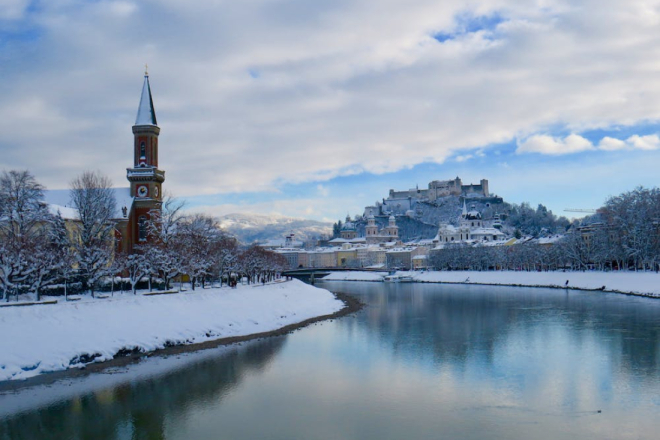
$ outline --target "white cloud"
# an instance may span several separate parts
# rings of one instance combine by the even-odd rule
[[[656,135],[652,135],[642,136],[634,135],[628,138],[626,143],[634,148],[644,150],[657,150],[660,146],[660,138]]]
[[[30,168],[47,186],[62,188],[83,168],[102,169],[119,185],[125,183],[125,167],[130,165],[131,128],[137,108],[144,62],[149,63],[156,110],[161,127],[161,165],[167,172],[166,186],[179,195],[241,191],[266,191],[281,182],[319,181],[366,171],[380,173],[404,169],[426,161],[441,162],[452,156],[466,157],[480,147],[525,138],[517,150],[559,154],[595,149],[578,134],[561,139],[532,135],[550,127],[566,127],[573,132],[660,120],[660,86],[656,73],[660,67],[660,0],[639,3],[610,0],[563,1],[522,2],[515,0],[483,0],[466,3],[459,0],[363,0],[328,2],[255,0],[250,2],[165,0],[158,2],[78,2],[51,0],[28,14],[30,25],[39,29],[34,39],[19,37],[0,47],[2,71],[0,117],[0,167]],[[474,32],[442,44],[431,38],[435,33],[455,30],[455,17],[468,12],[475,17],[500,13],[504,19],[495,32]],[[25,1],[12,0],[0,13],[23,18]],[[642,137],[625,141],[632,148],[657,148],[657,139]],[[598,144],[601,149],[617,147],[613,141]]]
[[[328,197],[330,193],[330,189],[328,187],[321,184],[318,184],[317,187],[317,191],[320,197]]]
[[[518,143],[517,153],[539,153],[553,155],[558,155],[575,153],[594,149],[593,144],[585,138],[576,134],[572,134],[562,139],[544,135],[536,135]]]
[[[625,140],[622,140],[610,137],[605,137],[598,143],[598,148],[602,150],[609,151],[621,150],[626,149],[631,150],[635,149],[642,150],[657,150],[660,146],[660,139],[658,135],[654,134],[652,135],[644,135],[646,136],[633,135]]]
[[[0,20],[14,20],[22,18],[30,2],[29,0],[3,0],[0,3]]]
[[[626,148],[626,142],[615,138],[609,137],[605,137],[601,139],[597,147],[601,150],[609,151],[613,151],[622,149]]]

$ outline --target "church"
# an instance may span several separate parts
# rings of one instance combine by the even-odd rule
[[[132,159],[132,166],[126,169],[126,176],[130,186],[112,188],[116,204],[112,219],[115,224],[115,252],[125,252],[132,253],[137,245],[149,243],[150,238],[148,232],[148,221],[160,215],[163,199],[162,185],[165,179],[165,172],[159,168],[159,144],[158,139],[160,131],[157,121],[151,91],[148,72],[145,71],[144,80],[136,119],[132,129],[133,136]],[[44,200],[53,214],[59,213],[69,224],[78,222],[78,213],[71,201],[69,188],[44,191]]]
[[[133,166],[127,169],[127,179],[130,184],[129,189],[121,188],[116,190],[119,215],[117,219],[116,231],[117,251],[131,253],[136,245],[145,244],[150,240],[147,227],[148,221],[160,215],[162,207],[163,195],[162,185],[165,179],[165,171],[158,169],[158,159],[159,147],[158,138],[160,131],[157,121],[151,91],[148,72],[145,71],[144,81],[136,119],[132,129],[134,139],[133,144]]]

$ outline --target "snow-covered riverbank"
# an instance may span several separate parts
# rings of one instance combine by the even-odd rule
[[[425,272],[397,272],[398,275],[411,276],[414,282],[439,283],[452,283],[543,287],[554,287],[590,290],[597,290],[647,296],[660,297],[660,275],[652,272],[540,272],[505,271],[478,272],[466,271],[427,271]],[[335,272],[322,279],[329,281],[381,281],[388,273],[362,272]]]
[[[223,338],[261,333],[274,330],[318,316],[334,313],[342,309],[345,304],[328,291],[312,287],[297,280],[263,286],[240,286],[236,289],[208,289],[165,295],[150,296],[126,294],[116,294],[111,298],[20,307],[0,307],[0,381],[27,378],[43,373],[81,366],[84,362],[109,360],[123,350],[151,351],[175,344],[190,344]]]

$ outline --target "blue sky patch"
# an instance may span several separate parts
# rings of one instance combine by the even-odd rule
[[[490,15],[476,16],[470,13],[464,13],[456,16],[454,29],[450,32],[440,32],[433,35],[433,38],[442,43],[454,39],[459,36],[483,31],[493,32],[499,24],[507,20],[503,16],[498,13],[494,13]]]

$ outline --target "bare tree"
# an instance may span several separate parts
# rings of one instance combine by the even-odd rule
[[[114,224],[112,220],[116,209],[116,204],[110,179],[98,172],[85,171],[71,182],[70,198],[78,213],[79,222],[75,230],[75,237],[73,241],[84,289],[89,289],[94,297],[94,287],[96,283],[105,273],[111,262],[114,244]]]
[[[152,270],[162,276],[166,289],[170,289],[170,281],[183,272],[183,259],[180,251],[181,247],[179,226],[185,217],[183,213],[184,203],[166,193],[161,210],[152,212],[147,224],[148,233],[151,240],[147,245],[141,246],[144,254],[150,263]]]
[[[49,213],[44,200],[44,187],[27,171],[21,171],[11,170],[0,175],[0,249],[0,281],[3,291],[3,297],[6,301],[10,292],[17,294],[22,288],[29,290],[35,275],[41,278],[47,276],[39,269],[44,267],[40,247],[43,243],[48,232],[49,226],[53,218]]]

